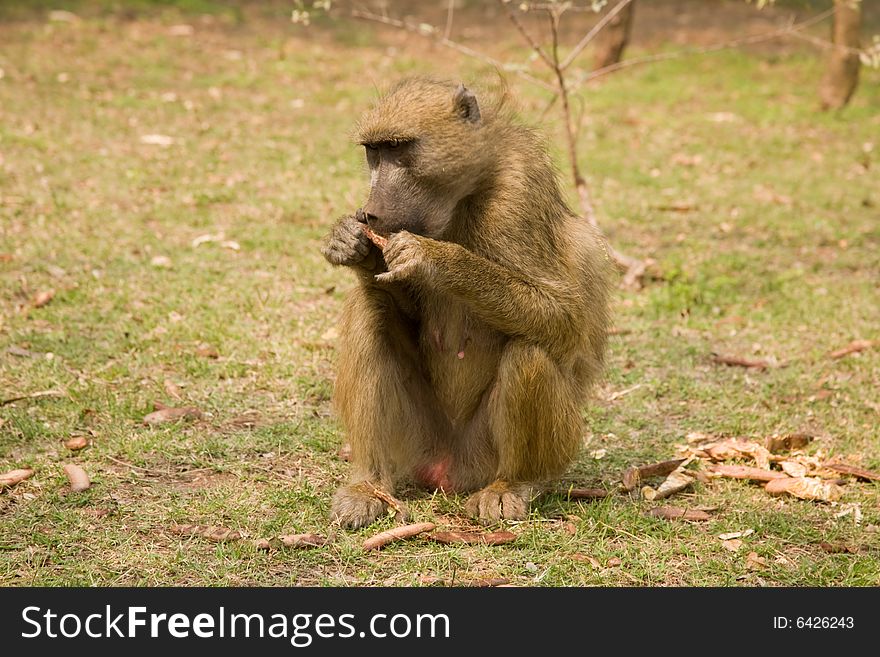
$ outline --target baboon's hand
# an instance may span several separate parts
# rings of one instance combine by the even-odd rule
[[[414,279],[425,275],[430,266],[425,247],[426,238],[415,235],[407,231],[401,231],[390,236],[384,249],[383,254],[388,271],[375,277],[378,282],[391,282]]]
[[[340,219],[331,231],[325,244],[322,248],[322,253],[332,265],[352,266],[360,264],[369,254],[372,247],[372,243],[363,231],[364,224],[359,222],[353,214]]]

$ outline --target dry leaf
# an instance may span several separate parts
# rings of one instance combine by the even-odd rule
[[[163,255],[157,255],[152,258],[150,262],[151,266],[158,268],[172,268],[172,263],[171,259],[167,256]]]
[[[84,436],[75,436],[64,442],[64,446],[68,449],[73,451],[77,451],[87,447],[89,443],[87,438]]]
[[[685,437],[686,442],[690,445],[695,447],[718,440],[716,436],[702,432],[690,432]]]
[[[594,459],[599,460],[605,457],[607,453],[607,449],[601,448],[600,449],[596,449],[589,452],[590,457]]]
[[[0,489],[13,486],[31,477],[34,473],[34,469],[16,469],[4,473],[0,473]]]
[[[754,530],[750,528],[742,531],[723,533],[718,535],[718,538],[722,540],[722,541],[745,537],[750,535],[754,533]]]
[[[776,479],[767,483],[764,489],[769,493],[775,495],[790,494],[801,499],[827,501],[835,501],[841,498],[842,489],[834,483],[826,482],[814,477],[805,477],[795,478],[787,477],[783,479]]]
[[[751,570],[761,570],[767,568],[767,563],[765,557],[760,557],[757,553],[753,551],[748,554],[746,560],[746,567]]]
[[[705,521],[710,520],[710,516],[705,510],[667,506],[662,506],[651,509],[647,514],[651,516],[667,520]]]
[[[621,559],[616,557],[611,557],[613,558],[609,558],[606,565],[610,568],[619,566],[623,563]]]
[[[46,305],[54,298],[55,294],[55,289],[50,289],[48,290],[40,291],[32,298],[31,304],[34,308],[38,308],[42,307]]]
[[[779,479],[789,479],[788,475],[782,472],[746,466],[721,464],[708,464],[705,469],[711,476],[753,480],[766,482]]]
[[[175,534],[187,536],[196,536],[220,542],[237,540],[241,538],[240,532],[227,528],[219,526],[210,526],[190,524],[191,525],[178,525],[176,524],[169,527],[169,531]]]
[[[509,584],[510,580],[506,578],[486,578],[475,580],[465,586],[484,588],[505,586]]]
[[[324,546],[328,542],[326,537],[312,533],[306,533],[302,534],[294,534],[282,536],[277,539],[280,546],[304,549]]]
[[[20,347],[13,345],[7,349],[7,353],[11,355],[23,358],[38,358],[43,355]]]
[[[181,400],[181,391],[179,387],[170,379],[164,379],[164,389],[167,394],[171,397],[177,400]]]
[[[194,407],[170,408],[166,407],[146,415],[143,420],[144,424],[153,426],[176,421],[183,419],[188,420],[200,419],[202,415],[201,411]]]
[[[76,14],[66,10],[53,10],[48,12],[48,20],[51,22],[77,23],[80,19]]]
[[[564,531],[568,534],[573,536],[577,534],[577,526],[571,521],[563,523],[562,527]]]
[[[744,542],[740,539],[729,539],[727,540],[723,540],[722,544],[724,548],[732,552],[737,552]]]
[[[741,357],[726,355],[714,354],[713,352],[712,357],[713,362],[717,364],[721,364],[729,366],[736,366],[751,369],[766,369],[772,366],[769,360],[763,359],[750,359]]]
[[[835,518],[842,518],[852,514],[855,525],[860,525],[862,520],[862,515],[861,506],[859,503],[844,505],[843,509],[835,514]]]
[[[259,539],[255,539],[253,542],[254,547],[259,550],[265,550],[267,551],[271,549],[271,544],[269,540],[264,538]]]
[[[824,464],[826,468],[836,472],[846,474],[867,481],[880,481],[880,473],[871,471],[855,466],[843,463],[835,462]]]
[[[65,464],[63,469],[71,485],[71,492],[80,492],[89,488],[91,484],[89,477],[84,470],[80,466],[73,464]]]
[[[814,438],[807,434],[798,433],[781,436],[775,435],[768,437],[765,441],[765,446],[770,452],[775,453],[796,449],[800,449],[808,445]]]
[[[174,143],[174,139],[170,136],[158,134],[147,134],[140,137],[141,144],[154,145],[165,147],[172,145]]]
[[[623,474],[622,479],[624,490],[631,491],[635,489],[642,480],[655,476],[666,476],[672,472],[683,463],[685,459],[675,459],[636,467],[628,468]]]
[[[516,540],[516,536],[513,532],[502,531],[487,533],[455,531],[447,531],[443,532],[433,532],[426,537],[439,543],[450,544],[461,543],[468,544],[499,545],[511,543]]]
[[[202,357],[212,359],[219,359],[219,352],[214,348],[206,343],[202,343],[197,347],[195,351],[196,355]]]
[[[866,550],[856,546],[851,546],[841,543],[821,542],[817,544],[823,551],[830,553],[844,553],[857,554]]]
[[[191,25],[187,24],[177,24],[169,27],[168,30],[168,34],[174,36],[190,36],[194,33],[194,29]]]
[[[588,563],[594,568],[601,568],[602,566],[601,562],[597,558],[580,553],[576,553],[572,555],[571,554],[571,558],[576,561]]]
[[[379,549],[393,542],[410,538],[425,532],[429,532],[434,530],[436,526],[434,523],[426,522],[396,527],[392,529],[378,533],[364,541],[363,548],[366,552],[368,550]]]
[[[759,468],[765,469],[769,469],[771,456],[768,450],[764,447],[754,442],[736,439],[727,439],[711,445],[704,446],[703,450],[712,460],[721,461],[746,456],[751,457]]]
[[[831,353],[830,356],[833,359],[840,359],[850,354],[859,352],[871,348],[876,345],[874,341],[866,340],[855,340],[844,347]]]
[[[783,461],[779,463],[780,466],[785,473],[791,477],[803,477],[807,475],[808,469],[806,465],[796,461],[791,460],[789,461]]]
[[[694,202],[680,200],[682,201],[675,201],[667,204],[663,204],[655,206],[655,209],[659,211],[663,211],[684,213],[697,210],[698,206]]]
[[[687,488],[693,483],[694,477],[684,471],[683,467],[679,466],[677,469],[670,473],[657,489],[648,486],[642,487],[642,496],[647,500],[651,501],[666,498]]]

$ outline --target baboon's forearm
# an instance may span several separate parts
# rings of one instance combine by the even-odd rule
[[[402,283],[383,283],[375,280],[375,274],[380,270],[361,267],[355,268],[361,286],[378,293],[379,298],[390,299],[397,311],[410,320],[415,320],[417,316],[417,309],[412,296],[408,291],[404,289]],[[381,270],[384,270],[384,262],[382,265]]]
[[[448,292],[467,304],[473,313],[490,326],[503,333],[528,339],[546,347],[553,353],[567,350],[569,337],[578,333],[573,328],[575,300],[560,286],[548,281],[528,280],[498,264],[471,252],[456,243],[434,242],[431,246],[429,260],[433,266],[432,282],[441,290]]]

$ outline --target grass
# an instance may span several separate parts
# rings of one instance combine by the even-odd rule
[[[56,388],[66,394],[0,405],[0,471],[32,466],[35,477],[0,494],[0,583],[11,585],[420,585],[437,578],[459,582],[499,576],[521,585],[879,585],[880,487],[865,483],[846,485],[843,503],[860,505],[861,524],[835,506],[766,496],[759,488],[728,480],[700,486],[673,503],[719,507],[708,524],[672,523],[644,516],[648,503],[622,495],[586,504],[551,495],[536,502],[530,520],[513,525],[517,543],[494,548],[438,546],[416,540],[365,556],[361,540],[392,521],[358,532],[336,532],[326,520],[330,495],[348,470],[335,453],[344,440],[330,405],[334,367],[333,329],[352,277],[325,264],[318,245],[334,218],[361,205],[366,191],[361,155],[346,137],[380,81],[414,72],[481,80],[492,75],[480,63],[425,48],[425,43],[348,24],[305,32],[257,13],[229,21],[223,11],[191,15],[171,7],[120,17],[101,3],[79,23],[46,23],[43,13],[19,13],[0,33],[0,398]],[[655,259],[663,277],[640,292],[619,292],[607,377],[588,409],[584,452],[566,482],[612,487],[625,466],[668,458],[690,430],[761,438],[774,432],[808,431],[822,437],[811,448],[880,469],[880,349],[832,361],[826,354],[857,338],[880,339],[878,135],[880,131],[880,74],[867,70],[851,107],[837,114],[817,114],[814,94],[822,63],[812,52],[796,50],[769,55],[735,51],[659,64],[614,75],[584,95],[581,156],[610,238],[624,251]],[[214,544],[169,533],[172,523],[223,524],[254,538],[309,531],[335,535],[332,545],[318,550],[259,552],[248,541]],[[464,525],[463,499],[414,491],[409,498],[414,517],[450,527]],[[207,414],[200,422],[151,428],[141,423],[155,402],[196,405]],[[709,360],[712,352],[776,358],[787,366],[759,372],[720,367]],[[69,495],[61,465],[82,464],[95,483],[87,492]],[[539,124],[542,93],[513,82],[522,114]],[[735,554],[723,548],[718,533],[754,529]],[[75,433],[89,435],[92,447],[73,455],[61,443]],[[822,540],[864,548],[859,554],[823,552]],[[559,125],[544,123],[562,167]],[[29,300],[48,288],[56,291],[51,303],[35,309]],[[168,27],[185,21],[195,27],[191,36],[174,36]],[[173,138],[167,147],[141,143],[151,133]],[[745,555],[754,550],[767,566],[750,569]],[[676,202],[688,205],[687,213],[658,209]],[[12,345],[35,355],[12,355]]]

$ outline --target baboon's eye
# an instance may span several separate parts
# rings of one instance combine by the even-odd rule
[[[364,146],[367,151],[371,151],[372,152],[378,150],[378,148],[376,144],[370,143],[365,143]]]
[[[389,140],[387,143],[387,147],[390,149],[395,149],[399,148],[402,144],[402,142],[398,140]]]

